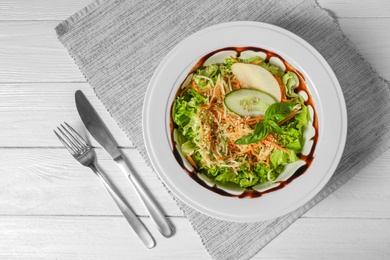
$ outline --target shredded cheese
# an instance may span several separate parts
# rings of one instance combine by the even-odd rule
[[[261,117],[252,118],[239,116],[227,109],[224,103],[224,96],[228,93],[233,90],[232,82],[237,82],[233,75],[218,75],[215,85],[211,79],[203,76],[197,76],[212,82],[212,87],[198,93],[206,98],[208,105],[203,106],[197,113],[197,118],[201,123],[200,131],[201,135],[195,144],[199,147],[198,151],[202,157],[201,163],[209,167],[215,166],[231,168],[236,174],[240,166],[247,162],[250,167],[258,163],[263,163],[269,166],[269,157],[274,149],[281,148],[272,144],[275,139],[273,136],[269,136],[267,141],[244,145],[239,145],[233,144],[236,140],[246,135],[253,133],[255,126]],[[189,83],[195,90],[198,89],[195,82],[193,81]]]

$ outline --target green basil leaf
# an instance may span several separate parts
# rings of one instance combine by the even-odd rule
[[[253,133],[240,138],[235,141],[235,144],[249,144],[258,142],[266,138],[269,132],[279,133],[282,131],[278,123],[285,119],[290,115],[294,108],[299,102],[294,100],[289,102],[283,102],[275,103],[269,106],[266,111],[265,116],[262,120],[258,122],[255,128]]]
[[[288,102],[283,102],[275,103],[269,106],[266,111],[265,116],[266,121],[271,120],[277,123],[281,122],[283,120],[288,116],[290,115],[294,108],[297,104],[297,101],[292,101]]]
[[[261,120],[261,121],[258,122],[255,128],[253,133],[240,138],[235,141],[235,144],[249,144],[258,142],[262,140],[268,135],[269,131],[267,127],[265,122]]]
[[[267,120],[266,123],[266,127],[269,131],[270,132],[278,133],[281,132],[281,128],[280,127],[276,122],[271,120]]]

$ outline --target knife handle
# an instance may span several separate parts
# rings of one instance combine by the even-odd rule
[[[100,173],[99,169],[94,165],[96,164],[91,164],[89,167],[93,170],[101,182],[114,200],[128,222],[138,236],[142,241],[147,248],[152,248],[155,246],[155,242],[153,238],[142,222],[138,219],[134,212],[130,209],[124,201],[116,192],[104,176]]]
[[[155,224],[162,235],[168,238],[173,235],[173,231],[171,226],[168,221],[164,215],[144,188],[136,175],[134,170],[126,163],[124,159],[120,156],[115,160],[121,170],[128,178],[132,186],[145,207],[151,218]]]

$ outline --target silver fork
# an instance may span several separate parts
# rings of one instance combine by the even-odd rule
[[[65,126],[61,124],[61,127],[57,127],[59,134],[54,129],[54,132],[59,139],[76,160],[81,164],[88,167],[92,169],[116,203],[122,212],[128,222],[147,248],[151,248],[155,246],[155,241],[141,221],[137,217],[133,212],[116,192],[110,184],[98,169],[96,166],[96,155],[94,151],[90,146],[71,126],[64,122]]]

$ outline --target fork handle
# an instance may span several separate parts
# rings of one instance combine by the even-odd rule
[[[126,163],[122,156],[118,157],[115,160],[121,170],[128,178],[132,186],[145,207],[151,218],[162,235],[168,238],[173,235],[173,230],[171,226],[166,218],[159,208],[147,192],[139,180],[131,166]]]
[[[94,164],[91,164],[90,167],[95,173],[108,192],[114,200],[126,219],[135,232],[145,245],[148,248],[152,248],[155,246],[155,242],[153,238],[149,232],[144,225],[116,192],[112,187],[107,180],[101,173]]]

